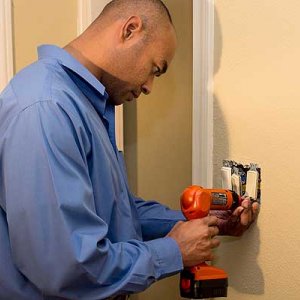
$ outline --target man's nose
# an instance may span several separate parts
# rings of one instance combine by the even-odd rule
[[[154,76],[150,76],[146,82],[142,85],[142,93],[146,95],[149,95],[151,93],[154,79]]]

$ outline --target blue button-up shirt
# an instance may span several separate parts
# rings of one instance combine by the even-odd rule
[[[55,46],[41,46],[39,50],[39,60],[17,74],[0,96],[0,299],[20,300],[51,299],[102,299],[114,295],[142,291],[156,280],[180,271],[182,267],[182,258],[177,244],[172,238],[164,237],[178,220],[184,219],[180,212],[171,210],[155,202],[144,201],[133,196],[129,190],[122,156],[116,149],[114,122],[114,106],[110,103],[104,87],[86,68],[64,50]]]

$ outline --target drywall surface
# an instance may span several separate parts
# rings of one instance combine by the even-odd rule
[[[283,299],[290,300],[300,299],[300,278],[298,274],[300,267],[300,200],[298,195],[300,158],[300,142],[299,138],[300,126],[300,82],[299,78],[300,62],[300,22],[299,18],[300,2],[296,0],[285,1],[273,0],[235,0],[227,1],[215,0],[215,59],[214,96],[214,186],[220,186],[220,169],[222,160],[228,158],[247,163],[252,161],[258,163],[262,169],[262,206],[258,222],[241,238],[224,238],[223,243],[217,252],[218,257],[216,264],[225,268],[229,273],[230,279],[229,300],[266,299],[271,300]]]
[[[18,71],[25,66],[29,64],[37,59],[37,53],[36,46],[43,44],[54,44],[62,47],[77,36],[77,1],[71,0],[53,0],[49,1],[31,0],[13,0],[13,19],[14,47],[14,58],[15,70]]]

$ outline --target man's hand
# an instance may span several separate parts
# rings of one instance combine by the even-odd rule
[[[197,219],[184,222],[181,221],[176,224],[167,236],[173,238],[178,244],[182,255],[183,261],[184,266],[187,267],[197,265],[205,261],[213,259],[212,249],[218,247],[220,243],[219,239],[213,238],[220,232],[217,226],[218,220],[215,216],[208,216],[201,219]]]
[[[251,203],[250,198],[244,198],[240,206],[233,211],[234,212],[228,211],[210,211],[210,215],[216,216],[218,218],[217,225],[218,226],[220,235],[241,236],[250,226],[256,219],[259,213],[260,206],[258,202]]]

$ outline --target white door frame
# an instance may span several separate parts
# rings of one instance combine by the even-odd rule
[[[214,0],[193,0],[193,117],[192,170],[192,178],[193,184],[197,184],[206,187],[212,187],[213,181],[213,78],[214,72],[213,68],[214,58]]]
[[[0,91],[2,91],[12,77],[14,69],[13,64],[13,54],[12,31],[12,4],[11,0],[1,0],[0,5]]]

